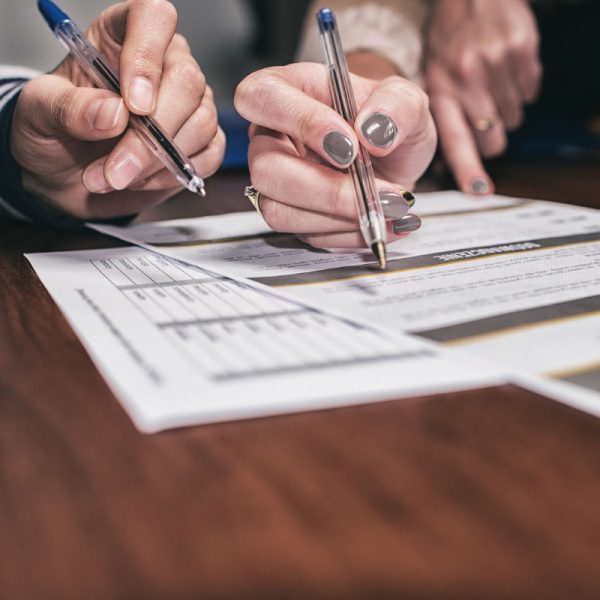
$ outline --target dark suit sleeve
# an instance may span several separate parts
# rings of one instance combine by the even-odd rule
[[[28,214],[20,207],[20,199],[25,193],[20,182],[20,170],[10,151],[10,131],[13,114],[20,90],[27,80],[25,77],[19,77],[12,68],[9,74],[0,67],[0,216],[29,220]]]

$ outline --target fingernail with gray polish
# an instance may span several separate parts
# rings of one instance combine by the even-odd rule
[[[396,139],[398,131],[396,125],[392,119],[383,113],[375,113],[366,119],[361,128],[364,136],[370,143],[379,148],[385,149],[392,146]]]
[[[488,194],[490,191],[490,187],[489,183],[486,179],[482,178],[477,178],[472,181],[470,185],[470,189],[471,193],[476,194]]]
[[[393,230],[395,234],[399,234],[408,233],[416,231],[421,228],[422,223],[420,218],[415,215],[410,214],[403,217],[403,218],[393,222]]]
[[[379,195],[380,200],[384,214],[387,219],[400,219],[408,213],[410,207],[406,199],[401,195],[391,192],[381,192]]]
[[[354,157],[354,146],[352,140],[345,135],[339,132],[330,132],[325,136],[323,144],[326,153],[337,163],[343,166],[349,166]]]

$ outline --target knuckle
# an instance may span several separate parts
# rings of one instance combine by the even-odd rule
[[[173,76],[177,81],[179,86],[184,88],[187,92],[193,95],[196,100],[201,100],[205,91],[206,79],[199,66],[193,58],[191,57],[179,61],[174,68]]]
[[[214,105],[214,103],[215,97],[214,92],[211,86],[206,85],[205,87],[205,91],[204,98],[212,104]]]
[[[483,53],[484,59],[490,66],[495,67],[501,66],[505,61],[507,57],[507,47],[503,40],[493,40],[488,42],[483,49]]]
[[[528,50],[531,46],[530,39],[520,31],[512,31],[509,36],[508,43],[511,50],[519,52]]]
[[[209,157],[203,176],[206,177],[210,177],[218,171],[222,163],[225,154],[226,146],[226,141],[224,135],[218,134],[212,142],[209,147],[210,152]]]
[[[224,157],[227,146],[226,136],[222,130],[219,127],[212,143],[214,144],[217,150],[218,160],[219,166],[222,161]]]
[[[470,81],[475,77],[476,63],[476,56],[474,52],[464,47],[459,53],[456,60],[456,71],[460,78],[461,78],[465,81]]]
[[[193,130],[198,132],[199,137],[209,142],[216,138],[219,128],[216,110],[214,108],[202,107],[195,112],[190,118],[189,123]]]
[[[263,70],[255,72],[245,78],[236,88],[234,103],[237,110],[244,117],[250,120],[254,107],[261,105],[272,90],[277,90],[280,86],[281,82],[271,69],[263,69]]]
[[[187,52],[191,52],[191,48],[188,41],[186,37],[181,34],[176,33],[173,38],[172,42],[173,46],[179,48],[183,51]]]
[[[178,61],[174,68],[175,73],[177,77],[183,80],[191,80],[196,86],[201,84],[204,85],[205,80],[199,66],[191,56],[189,57],[183,58]]]

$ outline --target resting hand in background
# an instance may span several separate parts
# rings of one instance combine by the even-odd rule
[[[317,248],[345,248],[364,247],[356,216],[354,187],[350,176],[345,170],[355,158],[360,140],[372,155],[378,186],[388,216],[397,217],[388,222],[389,241],[393,241],[420,227],[420,222],[417,216],[405,216],[409,208],[402,196],[403,190],[409,190],[430,164],[436,145],[436,134],[426,95],[415,85],[395,75],[378,81],[352,75],[352,81],[360,112],[354,129],[332,109],[327,67],[313,63],[300,63],[256,72],[243,81],[238,88],[235,100],[237,111],[252,123],[249,162],[252,184],[261,193],[260,209],[266,221],[274,230],[297,234],[300,239]],[[370,72],[376,77],[378,56],[374,58]],[[363,56],[362,63],[367,68],[369,60]]]
[[[110,7],[90,26],[87,35],[114,67],[118,65],[123,95],[122,99],[111,92],[95,88],[80,67],[69,56],[53,73],[33,79],[22,90],[14,115],[11,132],[11,150],[22,170],[22,179],[25,189],[59,212],[83,219],[104,219],[134,214],[146,207],[162,202],[177,193],[182,187],[132,131],[123,134],[127,127],[129,111],[139,115],[153,115],[193,162],[199,174],[205,177],[215,172],[221,164],[225,143],[224,136],[218,127],[216,110],[211,92],[183,37],[175,33],[177,16],[174,6],[165,0],[129,0]]]
[[[542,71],[539,56],[539,36],[535,18],[527,0],[438,0],[434,5],[428,36],[428,56],[426,62],[426,79],[432,110],[437,126],[443,152],[460,188],[467,193],[483,194],[493,192],[493,185],[483,166],[480,156],[491,157],[501,154],[506,149],[506,132],[518,128],[522,123],[524,105],[533,101],[538,94]]]

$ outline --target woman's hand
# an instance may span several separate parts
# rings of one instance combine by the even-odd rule
[[[11,151],[22,168],[24,187],[56,210],[83,219],[103,219],[134,214],[147,207],[161,202],[177,193],[182,187],[132,131],[127,130],[129,112],[139,115],[153,115],[186,154],[190,156],[199,174],[205,177],[215,172],[221,164],[225,145],[224,136],[217,123],[217,115],[212,93],[184,38],[176,33],[177,14],[174,5],[165,0],[129,0],[110,7],[90,26],[87,35],[119,72],[123,98],[96,88],[74,60],[69,57],[51,74],[42,76],[28,83],[22,91],[16,108],[11,131]]]
[[[492,192],[493,185],[485,170],[480,156],[491,157],[501,154],[506,148],[506,132],[519,128],[523,119],[524,105],[533,101],[539,92],[542,70],[539,58],[539,35],[535,18],[527,0],[438,0],[434,6],[429,35],[426,77],[432,110],[437,126],[444,155],[461,189],[468,193],[484,194]]]
[[[411,188],[430,163],[436,146],[436,134],[426,95],[415,85],[399,77],[390,77],[378,82],[352,75],[352,82],[360,111],[354,129],[333,110],[326,66],[310,63],[303,63],[259,71],[246,78],[237,89],[235,104],[240,114],[252,123],[249,162],[252,184],[261,194],[260,209],[267,222],[274,230],[293,233],[316,248],[351,248],[364,246],[357,220],[354,187],[346,169],[355,158],[360,142],[367,148],[373,158],[379,192],[390,219],[388,226],[390,242],[420,227],[418,216],[406,215],[411,205],[403,198],[403,192]]]

